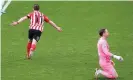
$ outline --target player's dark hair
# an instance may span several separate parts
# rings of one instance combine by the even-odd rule
[[[35,8],[33,9],[38,11],[40,8],[38,4],[34,4],[33,8]]]
[[[103,32],[104,34],[106,29],[104,28],[99,30],[99,35],[102,36],[103,36]]]

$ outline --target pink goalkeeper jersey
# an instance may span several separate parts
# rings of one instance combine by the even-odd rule
[[[110,58],[112,55],[113,54],[109,52],[109,46],[106,40],[106,38],[105,40],[102,36],[98,41],[97,45],[99,58],[99,63],[102,64],[110,63],[111,62],[111,58]]]

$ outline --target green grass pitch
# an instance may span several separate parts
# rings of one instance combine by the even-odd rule
[[[133,2],[116,2],[118,1],[112,2],[113,1],[107,2],[75,2],[71,2],[64,1],[60,2],[56,2],[40,1],[42,2],[34,1],[30,2],[26,1],[13,1],[6,10],[6,14],[2,15],[1,31],[2,37],[1,36],[2,44],[2,54],[1,52],[2,60],[1,64],[2,72],[2,80],[94,80],[94,72],[95,68],[99,66],[98,63],[97,49],[96,46],[98,38],[98,30],[101,28],[106,28],[109,30],[110,34],[108,41],[110,45],[111,52],[115,53],[115,54],[123,56],[125,62],[121,62],[114,60],[116,64],[115,68],[116,68],[120,78],[119,80],[133,80]],[[11,22],[27,14],[32,11],[32,7],[34,3],[38,3],[41,7],[41,11],[57,24],[63,28],[63,32],[58,32],[48,24],[45,24],[45,28],[40,40],[37,46],[37,49],[34,54],[32,60],[25,60],[27,37],[29,21],[28,20],[14,27],[8,26]],[[103,80],[105,79],[100,79]]]

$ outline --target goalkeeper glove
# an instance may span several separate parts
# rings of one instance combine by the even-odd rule
[[[113,59],[114,58],[120,61],[123,61],[123,58],[121,56],[113,55]]]

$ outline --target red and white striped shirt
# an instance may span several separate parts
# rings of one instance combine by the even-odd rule
[[[26,16],[30,19],[30,24],[29,28],[32,29],[38,30],[42,32],[43,31],[44,23],[45,22],[49,22],[49,21],[48,17],[44,15],[44,14],[39,11],[34,11],[30,13]]]

